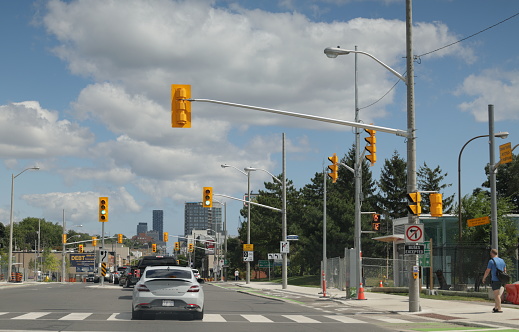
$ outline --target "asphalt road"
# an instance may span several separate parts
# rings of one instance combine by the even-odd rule
[[[177,317],[165,317],[159,316],[139,321],[131,321],[131,301],[132,289],[126,289],[106,283],[103,287],[93,283],[81,284],[42,283],[35,285],[28,285],[17,287],[7,286],[0,288],[0,331],[115,331],[203,331],[222,332],[235,331],[262,332],[268,331],[299,332],[335,330],[372,331],[388,331],[388,326],[345,312],[336,311],[333,307],[338,305],[315,302],[301,301],[288,297],[284,300],[270,298],[268,294],[251,293],[241,292],[238,288],[228,285],[203,285],[206,297],[204,322]],[[330,310],[324,310],[323,306],[328,306]]]

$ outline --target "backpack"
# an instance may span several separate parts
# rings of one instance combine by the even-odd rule
[[[494,259],[492,257],[492,261],[493,261],[496,268],[496,275],[499,280],[502,284],[506,284],[509,283],[510,279],[510,275],[509,275],[505,272],[497,268],[497,265]]]

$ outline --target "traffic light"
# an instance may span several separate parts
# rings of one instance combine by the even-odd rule
[[[152,252],[155,252],[153,253],[157,252],[157,244],[152,244]]]
[[[443,213],[442,193],[432,193],[429,195],[430,205],[430,213],[432,217],[442,217]]]
[[[181,128],[191,128],[191,102],[185,100],[191,98],[191,85],[171,85],[171,105],[172,127]]]
[[[62,243],[65,244],[66,244],[67,240],[67,234],[62,234]]]
[[[327,167],[331,170],[331,173],[328,173],[328,176],[332,179],[332,183],[336,183],[336,182],[338,178],[338,170],[339,166],[338,162],[338,158],[335,152],[332,157],[328,157],[328,159],[332,164]]]
[[[174,246],[174,250],[176,251],[180,251],[180,242],[175,242]]]
[[[376,131],[371,129],[364,129],[370,136],[365,138],[365,140],[368,144],[365,148],[370,154],[366,155],[365,158],[371,162],[371,166],[373,166],[377,160],[376,155]]]
[[[83,244],[79,244],[79,247],[78,252],[80,253],[84,253],[84,245]]]
[[[372,214],[372,230],[377,232],[380,231],[381,224],[380,223],[380,215],[378,214]]]
[[[169,236],[168,232],[164,232],[163,235],[163,240],[164,242],[168,242]]]
[[[414,215],[420,215],[421,213],[421,196],[420,192],[415,192],[413,193],[408,193],[407,196],[409,203],[408,208],[407,206],[409,213],[410,213]]]
[[[188,247],[188,251],[191,252],[195,251],[194,250],[194,246],[193,243],[189,243]]]
[[[117,237],[117,242],[119,243],[123,243],[123,234],[118,234]]]
[[[99,209],[98,216],[99,222],[107,222],[108,220],[108,197],[99,197]]]
[[[92,243],[93,247],[96,247],[97,245],[97,237],[92,237]]]
[[[211,208],[213,204],[213,188],[211,187],[203,187],[203,198],[202,203],[203,207],[207,208]]]

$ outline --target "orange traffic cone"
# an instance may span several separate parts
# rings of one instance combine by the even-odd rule
[[[360,283],[359,291],[358,292],[358,296],[357,300],[366,300],[364,293],[363,285],[364,284]]]
[[[382,280],[380,280],[379,287],[383,288],[384,286]]]

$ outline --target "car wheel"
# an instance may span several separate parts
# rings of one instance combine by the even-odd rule
[[[203,310],[200,312],[195,312],[194,315],[194,319],[199,320],[203,320],[204,315],[204,311]]]
[[[140,311],[135,311],[132,305],[132,320],[141,320],[143,316],[143,313]]]

